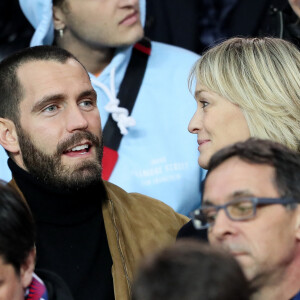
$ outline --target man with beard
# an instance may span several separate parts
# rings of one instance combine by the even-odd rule
[[[68,285],[75,299],[129,299],[133,273],[136,265],[143,256],[152,251],[174,242],[178,230],[188,219],[178,214],[161,202],[139,194],[129,194],[115,185],[101,180],[102,134],[96,94],[92,86],[87,72],[75,57],[65,50],[50,46],[40,46],[25,49],[0,62],[0,143],[10,155],[8,163],[13,175],[12,184],[27,201],[37,224],[37,267],[47,269],[60,275]]]
[[[194,114],[195,104],[192,95],[188,90],[187,79],[191,68],[199,56],[189,51],[144,38],[143,26],[146,18],[146,0],[93,0],[89,1],[75,0],[20,0],[20,6],[35,30],[29,46],[46,45],[56,45],[67,50],[77,57],[88,71],[99,100],[97,104],[100,112],[103,134],[104,148],[102,166],[102,178],[111,182],[130,192],[138,192],[161,200],[178,212],[187,215],[198,206],[201,193],[200,183],[207,173],[194,163],[198,156],[198,150],[194,148],[195,138],[186,130],[189,119]],[[0,176],[9,181],[10,173],[6,165],[6,155],[0,152]]]
[[[251,139],[245,142],[241,142],[220,150],[211,158],[204,187],[203,204],[199,210],[195,211],[194,224],[197,229],[208,229],[208,238],[210,243],[215,246],[229,251],[240,264],[252,287],[255,291],[251,298],[255,300],[274,299],[300,299],[300,206],[300,154],[280,144],[266,140]]]

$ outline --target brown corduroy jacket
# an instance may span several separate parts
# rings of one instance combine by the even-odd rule
[[[117,300],[129,300],[131,296],[131,285],[134,273],[141,259],[152,252],[169,245],[175,242],[177,233],[182,226],[188,222],[188,218],[175,212],[167,205],[157,200],[141,194],[135,193],[128,193],[119,187],[111,183],[104,181],[104,185],[107,192],[107,201],[103,201],[103,205],[102,209],[106,233],[110,251],[113,263],[112,270],[115,298]],[[10,184],[23,196],[15,181],[13,179]]]

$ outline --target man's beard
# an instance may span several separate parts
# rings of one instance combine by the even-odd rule
[[[30,174],[47,185],[56,188],[69,190],[80,189],[100,182],[102,171],[103,141],[93,134],[87,131],[79,131],[75,133],[69,138],[59,143],[55,153],[51,155],[46,154],[37,148],[32,141],[29,135],[23,129],[18,126],[17,130],[18,138],[24,164]],[[96,150],[96,159],[83,161],[75,165],[69,166],[63,165],[61,160],[64,152],[71,147],[82,141],[82,140],[86,140],[92,143]]]

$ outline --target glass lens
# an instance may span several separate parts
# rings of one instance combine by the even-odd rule
[[[211,207],[204,207],[201,209],[200,209],[202,216],[202,218],[206,225],[207,224],[213,224],[215,221],[217,213],[217,209],[213,206]]]
[[[246,219],[252,217],[254,214],[254,205],[252,201],[247,199],[248,200],[241,200],[231,203],[227,206],[227,211],[231,218],[237,220],[242,219]]]

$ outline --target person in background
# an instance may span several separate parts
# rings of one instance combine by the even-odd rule
[[[45,270],[37,270],[34,274],[36,252],[35,249],[35,225],[31,214],[26,204],[16,192],[3,181],[0,180],[0,278],[1,285],[0,292],[0,299],[7,300],[22,300],[26,299],[45,300],[72,300],[71,294],[62,279],[56,275]]]
[[[144,37],[145,7],[145,0],[116,0],[94,1],[66,0],[20,0],[20,5],[24,13],[36,30],[31,41],[31,46],[54,44],[69,51],[77,57],[89,71],[93,86],[98,96],[98,107],[100,111],[103,129],[104,148],[103,165],[103,178],[123,188],[128,192],[138,192],[159,199],[169,205],[178,212],[186,215],[198,206],[201,193],[199,182],[204,178],[206,172],[193,163],[198,155],[196,149],[191,152],[194,141],[186,129],[190,117],[193,113],[192,96],[186,87],[186,82],[190,68],[199,57],[195,53],[168,45],[151,41]]]
[[[198,61],[192,70],[191,83],[196,79],[195,92],[195,98],[197,105],[197,109],[189,125],[189,131],[197,136],[199,155],[198,162],[201,167],[206,169],[212,155],[225,146],[254,137],[271,140],[279,142],[296,151],[300,152],[300,82],[300,53],[296,46],[282,39],[270,38],[232,38],[208,50]],[[193,225],[190,221],[179,233],[179,237],[198,236],[199,232],[194,230]]]
[[[213,248],[208,245],[192,240],[187,240],[183,241],[178,241],[176,244],[166,248],[146,258],[142,263],[137,273],[133,286],[133,295],[132,300],[180,300],[184,299],[193,300],[221,300],[225,299],[236,300],[249,300],[251,293],[248,283],[239,265],[232,256],[223,251],[218,250]]]
[[[299,184],[300,176],[300,154],[279,143],[268,140],[261,140],[252,138],[244,142],[240,142],[222,149],[213,155],[209,163],[207,176],[205,182],[202,208],[194,212],[195,227],[200,230],[207,229],[209,242],[212,246],[224,249],[234,256],[241,266],[251,286],[255,291],[251,298],[252,300],[275,299],[300,299],[300,205],[300,188]]]
[[[70,289],[74,299],[120,299],[125,300],[130,298],[131,283],[136,264],[147,254],[155,250],[173,243],[180,227],[187,222],[188,218],[175,212],[167,205],[150,197],[135,193],[129,194],[116,185],[101,179],[102,138],[101,121],[97,105],[97,95],[91,84],[89,76],[82,64],[70,53],[62,48],[51,46],[39,46],[25,49],[8,57],[0,62],[0,143],[10,155],[8,163],[14,177],[10,183],[22,196],[32,211],[37,227],[37,268],[49,270],[62,277]]]

